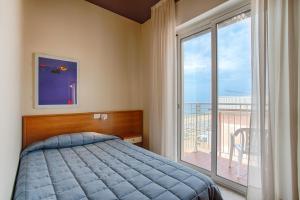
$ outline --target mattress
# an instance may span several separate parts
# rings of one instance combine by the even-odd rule
[[[16,184],[14,196],[14,200],[33,200],[37,199],[54,200],[84,200],[86,199],[109,200],[121,199],[126,200],[142,200],[146,199],[163,200],[197,200],[222,199],[218,188],[209,177],[189,168],[144,149],[123,141],[118,137],[94,133],[78,133],[52,137],[48,139],[34,144],[25,149],[21,154],[20,163]]]

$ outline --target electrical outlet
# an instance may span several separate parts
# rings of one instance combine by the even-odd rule
[[[108,114],[101,114],[101,120],[108,120]]]
[[[94,115],[94,119],[100,119],[101,118],[101,114],[97,114],[99,113],[95,114]]]

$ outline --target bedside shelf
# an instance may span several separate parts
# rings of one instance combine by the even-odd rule
[[[142,146],[142,141],[143,143],[142,138],[142,136],[127,136],[122,139],[126,142],[128,142],[134,144],[138,146]]]
[[[136,137],[128,137],[124,138],[124,141],[135,144],[136,143],[141,143],[142,141],[142,136],[138,136]]]

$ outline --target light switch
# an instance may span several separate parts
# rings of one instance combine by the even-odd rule
[[[101,118],[101,114],[94,114],[94,119],[100,119]]]

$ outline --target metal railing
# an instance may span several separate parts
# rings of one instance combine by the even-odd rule
[[[185,103],[184,106],[184,152],[191,152],[200,151],[208,153],[212,152],[211,151],[211,125],[212,121],[211,116],[211,104],[207,103]],[[229,156],[230,150],[231,140],[230,138],[232,133],[236,130],[240,128],[250,128],[250,122],[251,104],[243,103],[218,103],[218,120],[217,124],[218,126],[217,133],[218,145],[217,151],[219,156],[225,157]]]

